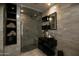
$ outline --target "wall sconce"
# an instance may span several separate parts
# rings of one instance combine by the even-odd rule
[[[49,19],[50,23],[52,20],[51,16]]]
[[[24,12],[24,10],[21,10],[21,12]]]

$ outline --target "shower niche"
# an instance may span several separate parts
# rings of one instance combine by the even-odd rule
[[[17,12],[17,8],[16,4],[6,4],[5,9],[6,7],[6,20],[5,18],[6,22],[5,26],[6,28],[6,35],[5,33],[6,36],[5,45],[12,45],[17,43],[17,23],[16,25],[17,17],[16,19]]]

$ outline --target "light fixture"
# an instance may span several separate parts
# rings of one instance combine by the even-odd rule
[[[21,10],[21,12],[24,12],[24,10]]]
[[[51,4],[52,3],[48,3],[49,7]]]
[[[49,21],[52,21],[52,18],[50,16]]]

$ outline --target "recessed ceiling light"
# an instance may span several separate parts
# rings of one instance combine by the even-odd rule
[[[51,4],[52,3],[48,3],[49,7]]]
[[[21,10],[21,12],[24,12],[24,10]]]

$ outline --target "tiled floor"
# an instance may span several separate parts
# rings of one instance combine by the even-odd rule
[[[21,54],[21,56],[46,56],[42,51],[37,48],[32,50]]]

